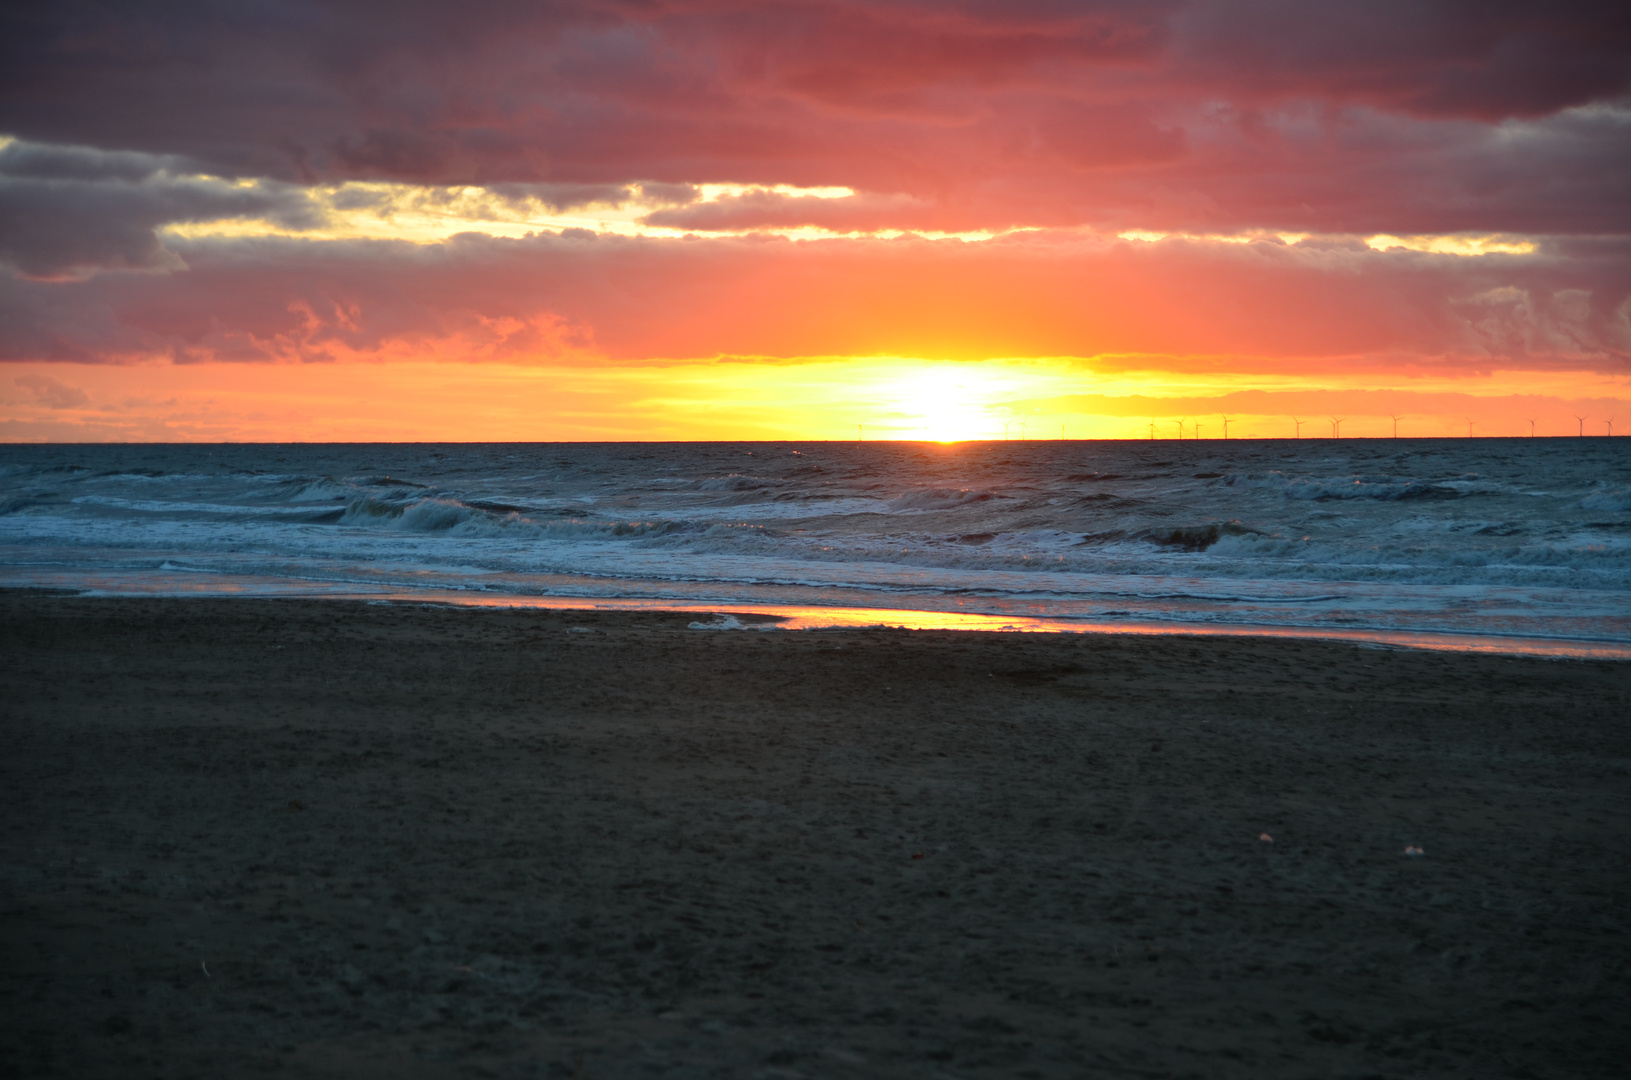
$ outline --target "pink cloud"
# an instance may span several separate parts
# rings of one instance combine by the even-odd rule
[[[512,241],[469,236],[431,247],[379,242],[219,241],[178,245],[189,270],[171,274],[107,274],[71,285],[13,280],[0,285],[0,315],[11,329],[0,344],[5,359],[328,361],[416,358],[596,363],[737,355],[784,358],[830,355],[894,355],[967,359],[1036,356],[1109,356],[1102,362],[1196,370],[1271,371],[1574,369],[1631,372],[1631,257],[1607,248],[1587,259],[1550,249],[1531,256],[1462,257],[1371,251],[1359,245],[1104,242],[1044,232],[981,244],[921,241],[644,240],[546,236]]]

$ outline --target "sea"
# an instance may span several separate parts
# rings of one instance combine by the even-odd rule
[[[99,595],[351,597],[383,602],[689,610],[698,629],[812,629],[833,625],[1346,637],[1372,643],[1575,656],[1631,656],[1631,438],[1556,438],[917,442],[0,445],[0,585],[66,589]]]

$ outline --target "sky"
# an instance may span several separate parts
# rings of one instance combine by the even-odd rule
[[[1631,433],[1631,9],[1622,3],[1249,0],[792,3],[712,0],[50,2],[0,8],[0,441],[1166,438],[1601,435]]]

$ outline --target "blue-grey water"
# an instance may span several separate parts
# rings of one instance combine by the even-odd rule
[[[1542,639],[1631,643],[1631,439],[1549,439],[902,443],[70,445],[0,447],[0,584],[68,586],[92,591],[161,593],[478,594],[484,597],[621,598],[728,606],[757,604],[965,612],[1111,623],[1135,620],[1185,626],[1343,628],[1501,635]]]

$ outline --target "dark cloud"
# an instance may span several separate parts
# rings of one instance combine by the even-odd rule
[[[649,205],[668,207],[680,207],[692,204],[701,199],[701,193],[696,186],[689,184],[660,183],[646,182],[640,186],[642,201]]]
[[[1531,0],[1369,0],[1365,3],[1314,3],[1307,0],[1232,0],[1188,5],[1175,21],[1179,71],[1200,85],[1228,87],[1243,97],[1308,97],[1341,102],[1356,102],[1428,116],[1497,120],[1513,116],[1536,117],[1598,99],[1623,95],[1631,86],[1631,8],[1624,4],[1594,0],[1540,4]]]
[[[628,185],[552,183],[502,183],[487,186],[487,190],[514,206],[521,207],[537,202],[557,213],[598,205],[621,207],[635,197],[635,190]],[[666,185],[676,191],[683,185]]]
[[[180,159],[127,151],[108,151],[85,147],[34,144],[16,141],[0,148],[0,174],[8,178],[49,181],[107,181],[140,182],[164,173],[184,173],[190,171]]]
[[[1281,0],[975,3],[659,0],[467,3],[275,0],[245,6],[179,0],[99,3],[8,4],[0,15],[0,128],[34,140],[176,156],[228,177],[261,176],[296,182],[358,178],[424,183],[584,185],[586,190],[715,182],[840,186],[942,208],[939,220],[894,226],[951,229],[1082,223],[1224,231],[1235,229],[1599,232],[1622,228],[1631,197],[1625,166],[1631,74],[1631,18],[1624,3],[1387,0],[1344,4]]]
[[[279,184],[245,188],[214,179],[171,175],[172,161],[132,152],[105,153],[87,148],[46,147],[16,141],[0,149],[0,264],[35,278],[73,277],[93,270],[174,268],[181,264],[160,240],[157,230],[166,225],[249,217],[270,219],[290,228],[309,227],[318,221],[303,192]]]

